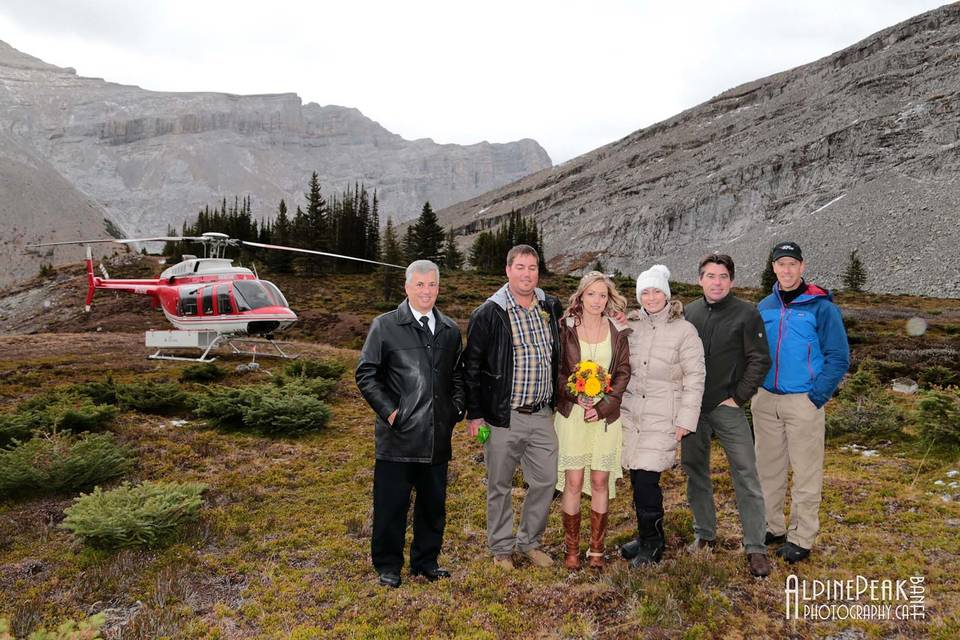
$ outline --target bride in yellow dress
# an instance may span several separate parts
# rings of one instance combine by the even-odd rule
[[[604,540],[606,535],[609,499],[615,497],[615,481],[622,476],[620,406],[621,398],[630,378],[628,336],[630,329],[615,322],[610,316],[622,314],[626,307],[626,300],[609,277],[594,270],[583,277],[576,291],[570,298],[568,307],[560,324],[561,356],[557,385],[558,398],[555,425],[559,443],[558,482],[557,489],[563,492],[561,505],[565,540],[565,566],[572,570],[580,568],[579,552],[581,491],[591,496],[590,547],[587,556],[589,566],[601,569],[604,565]],[[598,402],[571,393],[565,384],[581,360],[591,360],[604,367],[612,375],[611,390]],[[585,476],[589,476],[589,484],[584,486]]]

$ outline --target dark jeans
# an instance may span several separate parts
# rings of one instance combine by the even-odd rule
[[[426,571],[438,568],[437,559],[441,549],[445,522],[445,507],[448,463],[434,464],[376,460],[374,472],[374,510],[371,549],[372,562],[377,571],[399,573],[403,563],[403,550],[411,490],[416,489],[413,528],[413,539],[410,550],[410,567],[412,571]]]

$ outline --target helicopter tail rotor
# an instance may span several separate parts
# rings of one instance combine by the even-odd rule
[[[88,245],[86,248],[86,261],[85,259],[88,287],[85,303],[85,311],[88,312],[91,310],[91,306],[95,291],[95,280],[93,264],[92,251]]]

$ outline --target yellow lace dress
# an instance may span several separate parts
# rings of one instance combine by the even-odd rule
[[[590,470],[609,472],[608,493],[610,500],[616,496],[616,479],[623,477],[621,461],[622,432],[620,419],[609,424],[602,420],[587,423],[584,419],[584,409],[575,403],[568,418],[559,412],[555,412],[555,424],[559,445],[557,490],[563,491],[565,484],[565,469],[584,469],[583,494],[591,494]],[[602,343],[591,344],[580,339],[581,359],[593,359],[609,371],[612,353],[610,332]]]

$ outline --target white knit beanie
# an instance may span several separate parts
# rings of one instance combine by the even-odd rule
[[[643,272],[638,276],[636,286],[636,297],[639,304],[641,301],[641,295],[643,290],[649,288],[656,288],[663,292],[667,299],[670,300],[671,294],[669,284],[670,271],[666,266],[658,264]]]

